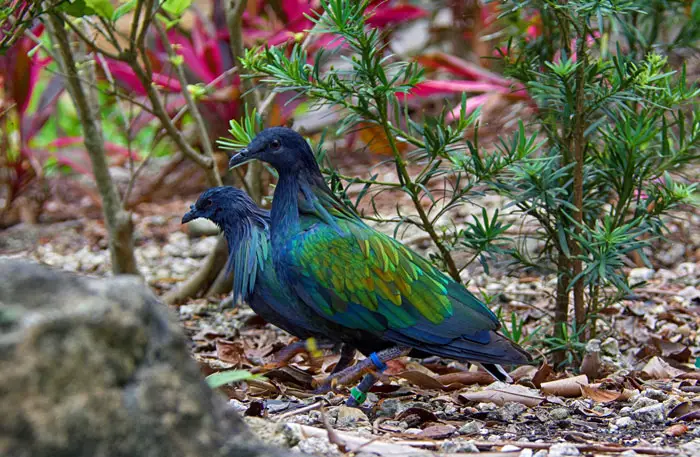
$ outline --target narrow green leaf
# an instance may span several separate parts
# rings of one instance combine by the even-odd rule
[[[109,0],[85,0],[85,5],[90,8],[98,15],[102,17],[107,19],[111,19],[114,13],[114,9],[112,5]]]
[[[192,0],[165,0],[161,6],[165,11],[172,15],[177,16],[181,15],[186,9],[190,7]]]
[[[245,381],[253,379],[262,379],[262,375],[255,375],[245,370],[227,370],[225,371],[217,372],[210,375],[205,378],[208,385],[212,388],[216,388],[229,383]]]
[[[131,12],[135,8],[136,4],[136,0],[130,0],[125,3],[121,4],[114,12],[111,18],[112,22],[115,22],[125,15]]]

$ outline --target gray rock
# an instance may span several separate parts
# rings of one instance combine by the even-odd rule
[[[267,456],[288,455],[268,448],[255,439],[235,411],[207,387],[186,348],[184,336],[176,321],[138,277],[122,276],[105,279],[90,279],[51,269],[30,262],[0,259],[0,378],[0,455],[19,457],[44,457],[66,455],[78,457],[107,456],[114,457]]]
[[[365,413],[358,408],[354,408],[342,405],[338,408],[335,425],[340,428],[345,428],[350,426],[369,425],[369,420]]]
[[[636,424],[634,420],[630,417],[620,417],[615,421],[615,425],[620,428],[630,428],[634,426]]]
[[[653,405],[644,407],[636,410],[631,413],[631,417],[641,422],[659,424],[665,422],[665,409],[663,404],[659,403]]]
[[[329,442],[326,437],[310,437],[301,441],[293,450],[298,450],[305,453],[321,456],[340,456],[341,454],[337,446]]]
[[[548,453],[549,457],[556,457],[579,456],[581,452],[574,446],[570,444],[566,443],[556,443],[551,446]]]
[[[554,420],[563,420],[567,419],[570,415],[569,409],[565,408],[554,408],[550,413],[550,417]]]
[[[601,343],[601,350],[604,355],[614,358],[618,358],[621,354],[620,353],[619,344],[617,340],[611,337]]]
[[[538,451],[534,453],[533,457],[548,457],[548,451],[546,450],[538,450]]]
[[[629,450],[622,452],[620,455],[620,457],[638,457],[636,456],[640,455],[633,450]]]
[[[684,258],[686,249],[686,245],[683,243],[673,243],[667,249],[663,249],[656,252],[656,256],[658,260],[662,263],[666,265],[675,265]]]
[[[533,450],[529,448],[524,448],[526,449],[522,449],[519,454],[519,457],[533,457]]]
[[[628,277],[629,283],[632,285],[646,281],[647,281],[653,278],[655,270],[648,268],[634,268],[629,271]]]
[[[598,339],[591,339],[586,343],[586,347],[585,349],[586,353],[591,353],[600,352],[601,350],[601,341]]]
[[[655,405],[659,403],[658,401],[638,394],[631,406],[634,411],[647,407]]]
[[[643,396],[657,401],[659,402],[663,402],[668,399],[669,396],[664,391],[655,389],[645,389],[642,393]]]
[[[482,427],[482,423],[477,421],[470,421],[461,426],[458,430],[459,435],[474,435],[478,434]]]
[[[472,440],[468,440],[457,438],[458,439],[447,440],[443,441],[440,447],[440,452],[449,453],[479,453],[479,449]]]
[[[513,402],[509,402],[504,404],[504,406],[494,413],[502,420],[508,422],[512,421],[525,411],[527,408],[526,406],[520,403]]]

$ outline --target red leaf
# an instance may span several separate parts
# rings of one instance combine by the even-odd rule
[[[399,99],[409,99],[417,97],[425,97],[433,95],[452,93],[460,93],[464,92],[471,93],[480,93],[485,92],[505,94],[519,98],[527,98],[527,94],[523,89],[515,90],[507,86],[486,82],[479,82],[464,80],[426,80],[416,85],[410,93],[404,96],[399,94]]]
[[[417,61],[426,68],[431,69],[441,69],[456,75],[462,76],[468,79],[476,81],[489,82],[509,87],[513,82],[497,74],[487,70],[475,64],[455,56],[440,52],[430,53],[417,57]]]
[[[401,22],[411,21],[426,16],[427,12],[423,9],[412,5],[401,5],[393,7],[383,7],[380,5],[369,13],[369,15],[366,20],[367,24],[373,27],[382,28]]]
[[[125,89],[141,95],[146,95],[146,91],[136,75],[127,63],[111,60],[107,60],[107,65],[114,79],[119,85]],[[160,87],[164,90],[170,92],[181,92],[181,87],[178,81],[173,77],[154,72],[151,75],[152,82]]]

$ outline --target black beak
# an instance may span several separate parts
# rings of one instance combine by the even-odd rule
[[[241,150],[229,160],[229,169],[233,168],[254,159],[254,157],[247,148]]]
[[[190,221],[198,218],[199,216],[194,208],[191,208],[190,211],[185,214],[182,218],[182,219],[181,223],[184,224],[190,222]]]

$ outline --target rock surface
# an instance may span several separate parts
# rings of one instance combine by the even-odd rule
[[[139,278],[126,276],[97,280],[57,271],[26,261],[0,259],[0,454],[14,457],[71,456],[151,457],[168,456],[281,456],[289,453],[267,448],[254,439],[240,418],[205,385],[196,365],[187,352],[185,338],[176,322]]]

